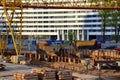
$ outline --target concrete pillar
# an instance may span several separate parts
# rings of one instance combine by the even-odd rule
[[[82,40],[84,40],[84,28],[82,31]]]
[[[60,32],[61,31],[57,30],[57,40],[60,40]]]
[[[80,39],[79,30],[77,30],[77,40],[79,40]]]
[[[68,34],[69,30],[67,30],[67,40],[70,40],[68,38]]]
[[[64,30],[62,30],[62,40],[64,40]]]
[[[87,30],[87,40],[89,40],[89,30]]]

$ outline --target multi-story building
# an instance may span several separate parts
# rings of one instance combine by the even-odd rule
[[[35,8],[37,9],[31,8],[27,8],[23,9],[23,20],[22,35],[24,36],[28,36],[29,38],[38,39],[51,39],[64,40],[68,40],[68,32],[69,30],[73,30],[76,31],[77,35],[77,40],[89,40],[94,38],[101,39],[102,32],[101,28],[102,20],[99,15],[97,11],[96,10],[92,10],[74,9],[45,9]],[[112,36],[114,32],[114,30],[111,28],[113,27],[107,27],[106,34],[106,38],[109,39],[111,34]]]
[[[68,40],[68,32],[69,30],[73,30],[77,32],[77,40],[89,40],[95,38],[100,39],[102,34],[101,27],[102,21],[97,11],[95,10],[84,10],[66,9],[26,9],[24,10],[23,11],[23,30],[22,34],[25,35],[30,36],[34,36],[34,38],[45,39],[51,39],[64,40]],[[113,35],[113,29],[110,27],[108,27],[106,31],[106,38],[110,38],[110,35]]]

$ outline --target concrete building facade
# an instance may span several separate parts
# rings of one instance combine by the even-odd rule
[[[24,36],[28,36],[29,38],[36,39],[42,39],[47,40],[51,39],[58,40],[68,40],[68,31],[71,30],[76,31],[77,35],[77,40],[86,40],[95,39],[93,38],[101,39],[102,32],[101,30],[102,20],[99,14],[96,10],[92,10],[82,9],[81,10],[77,9],[45,9],[35,8],[37,9],[31,8],[26,8],[24,9],[23,10],[23,20],[22,35]],[[107,27],[106,34],[106,38],[109,39],[111,35],[115,34],[114,33],[114,29],[113,31],[112,27]]]

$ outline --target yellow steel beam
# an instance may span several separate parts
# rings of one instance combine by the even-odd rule
[[[12,3],[11,2],[10,3],[9,2],[7,2],[8,0],[3,0],[1,2],[3,6],[3,9],[4,9],[4,13],[6,15],[7,23],[8,23],[8,28],[9,28],[9,30],[12,37],[13,43],[14,44],[14,48],[15,48],[16,54],[19,55],[21,53],[21,44],[22,44],[22,39],[21,38],[23,38],[21,36],[22,35],[22,5],[20,5],[21,0],[12,0],[13,1]],[[19,27],[16,26],[15,28],[17,29],[17,28],[20,28],[18,29],[18,32],[17,32],[19,36],[19,39],[16,39],[15,34],[16,32],[15,33],[13,29],[14,29],[14,27],[12,26],[12,23],[14,23],[15,21],[13,21],[13,19],[15,14],[15,10],[19,8],[21,12],[20,12],[21,15],[20,16],[19,18],[20,18],[20,22],[21,23]],[[7,6],[7,3],[9,3],[9,5],[11,5],[11,6]],[[11,11],[11,14],[10,13],[8,13],[8,10]],[[15,4],[18,4],[19,6],[16,6]],[[18,43],[16,41],[18,41]],[[9,0],[10,1],[10,0]],[[20,29],[20,30],[19,29]],[[19,40],[19,41],[18,40]],[[17,45],[18,44],[18,45]]]
[[[4,50],[7,46],[8,37],[8,31],[6,27],[6,30],[7,32],[2,32],[5,28],[6,25],[5,22],[2,22],[2,25],[0,31],[0,54],[4,54]]]
[[[26,6],[31,7],[31,6],[35,7],[52,8],[52,7],[55,8],[53,7],[60,8],[75,8],[79,9],[84,8],[120,8],[120,0],[23,0],[23,6]]]
[[[120,0],[22,0],[22,7],[25,8],[31,8],[29,7],[34,8],[51,8],[66,9],[117,9],[119,8],[120,10]],[[12,6],[13,3],[14,3],[15,6],[20,6],[21,4],[19,0],[6,0],[7,2],[6,1],[6,6],[10,6],[8,7]],[[12,1],[18,1],[15,3]],[[1,2],[0,5],[2,6]]]
[[[20,36],[19,40],[20,38],[19,42],[19,46],[20,50],[19,48],[19,54],[21,54],[22,42],[22,22],[23,10],[22,5],[22,1],[20,1],[20,5],[21,3],[20,8],[20,13],[21,11],[20,20],[20,29],[19,34],[20,35],[19,38]]]
[[[18,54],[18,52],[15,39],[14,38],[13,29],[11,27],[11,22],[12,22],[9,17],[9,14],[7,13],[6,4],[6,0],[3,0],[2,3],[2,4],[4,8],[4,12],[6,15],[7,21],[11,34],[13,41],[14,46],[17,56]],[[14,11],[13,10],[13,12],[14,12]],[[12,16],[13,16],[13,15],[12,14]]]

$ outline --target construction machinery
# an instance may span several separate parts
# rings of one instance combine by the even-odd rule
[[[2,27],[4,27],[3,29],[7,28],[6,29],[6,31],[4,32],[0,29],[1,30],[0,33],[1,36],[6,35],[4,36],[8,37],[8,35],[11,35],[13,42],[16,54],[18,55],[21,54],[22,37],[22,20],[23,12],[23,8],[48,8],[55,9],[53,8],[58,9],[115,9],[113,10],[118,9],[120,9],[120,0],[0,0],[0,6],[2,7],[3,11],[0,18],[2,22],[3,22],[7,25]],[[7,42],[7,38],[6,38],[4,42],[1,38],[0,43],[0,53],[4,53],[4,49],[6,48]]]
[[[76,44],[77,47],[84,46],[94,46],[96,42],[96,39],[92,39],[94,40],[86,41],[77,41]]]
[[[96,39],[93,39],[89,41],[76,41],[76,47],[78,47],[80,49],[100,49],[101,48],[101,44],[99,43],[98,42]]]

